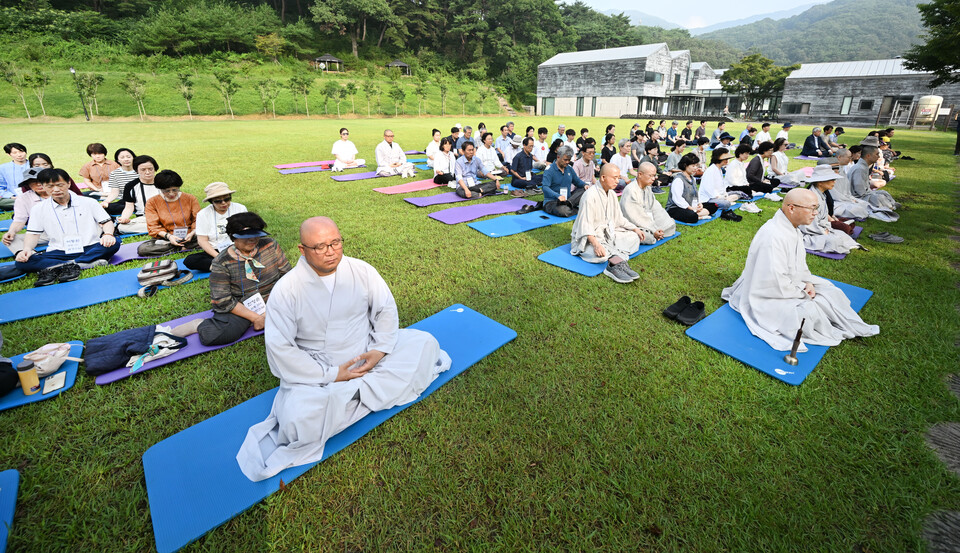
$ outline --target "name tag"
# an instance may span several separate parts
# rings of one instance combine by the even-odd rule
[[[216,249],[219,253],[225,250],[233,244],[228,238],[224,238],[219,241],[215,246]]]
[[[532,176],[531,171],[526,171],[525,174],[525,180],[529,181],[532,180]]]
[[[243,301],[244,306],[248,309],[260,315],[265,314],[266,308],[265,303],[261,294],[258,292],[247,299]]]
[[[475,179],[471,177],[467,177],[466,179],[466,183],[468,187],[472,187],[476,185],[476,183]]]
[[[173,235],[177,240],[182,241],[185,239],[188,233],[188,228],[184,227],[175,227],[173,233]]]
[[[568,189],[566,188],[561,188],[558,196],[565,197],[568,195]]]
[[[64,250],[66,254],[77,254],[82,253],[84,249],[80,235],[66,235],[64,238]]]

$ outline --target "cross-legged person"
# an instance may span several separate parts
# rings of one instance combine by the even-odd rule
[[[393,176],[414,177],[416,170],[414,164],[407,161],[405,154],[402,148],[394,142],[394,133],[391,129],[386,129],[383,135],[384,139],[375,149],[375,156],[377,164],[376,174],[380,176]]]
[[[474,154],[476,149],[471,141],[463,145],[464,155],[457,159],[455,166],[455,177],[457,185],[456,194],[464,198],[472,198],[474,194],[481,196],[496,193],[499,186],[499,182],[502,178],[501,176],[488,174],[484,169],[479,159]],[[491,178],[494,182],[479,182],[479,178]]]
[[[232,241],[227,231],[227,221],[232,215],[247,212],[247,208],[242,204],[233,201],[234,192],[225,182],[215,182],[206,186],[204,190],[205,196],[204,201],[210,204],[199,211],[196,218],[196,234],[198,246],[202,251],[188,255],[184,260],[184,264],[187,268],[204,272],[210,271],[212,261],[223,251],[231,245]]]
[[[652,244],[665,237],[672,236],[676,231],[676,222],[666,211],[657,199],[652,190],[652,186],[657,180],[656,168],[651,163],[642,163],[638,169],[638,177],[625,188],[620,200],[620,204],[624,217],[645,232],[641,244]]]
[[[181,191],[183,180],[175,171],[163,170],[157,174],[154,183],[160,193],[147,201],[145,212],[148,233],[152,238],[139,244],[137,251],[140,256],[149,257],[163,255],[177,251],[195,250],[198,246],[196,234],[196,219],[200,208],[196,197]]]
[[[533,173],[535,160],[532,154],[534,149],[535,141],[530,137],[525,137],[522,142],[523,146],[521,151],[513,158],[509,172],[512,177],[512,181],[511,185],[522,190],[515,190],[510,193],[516,197],[522,197],[534,193],[542,185],[543,173]]]
[[[365,165],[365,160],[356,157],[359,152],[354,144],[349,138],[350,133],[346,127],[339,129],[340,139],[334,142],[331,153],[335,158],[332,168],[333,172],[341,172],[346,169],[356,168]]]
[[[566,146],[561,146],[557,151],[556,161],[543,174],[542,188],[544,195],[544,212],[560,217],[569,217],[577,214],[580,201],[587,185],[577,176],[573,170],[571,161],[573,156],[573,150]]]
[[[713,203],[701,203],[698,196],[698,190],[693,176],[698,167],[699,159],[692,152],[683,156],[678,165],[680,172],[676,174],[668,195],[666,210],[671,217],[680,222],[693,224],[699,220],[709,218],[719,207]]]
[[[803,242],[806,249],[823,252],[844,254],[861,247],[851,236],[842,230],[835,229],[831,223],[837,219],[830,212],[834,203],[831,194],[837,176],[828,164],[815,166],[812,176],[808,179],[809,189],[816,193],[816,213],[812,222],[798,227],[803,236]]]

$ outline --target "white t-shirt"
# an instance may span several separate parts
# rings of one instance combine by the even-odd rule
[[[85,247],[99,242],[102,230],[100,225],[111,220],[109,216],[96,200],[70,192],[70,203],[66,206],[62,206],[49,197],[32,207],[27,226],[27,232],[34,234],[46,233],[49,239],[48,250],[65,251],[65,236],[77,236],[81,245]]]
[[[760,131],[755,138],[754,145],[755,147],[764,142],[768,141],[772,142],[770,132]]]
[[[779,131],[776,137],[777,139],[782,138],[788,141],[789,140],[787,131],[783,130]]]
[[[425,154],[427,157],[427,165],[434,168],[434,159],[436,155],[440,152],[439,142],[431,140],[431,142],[426,146],[425,150]]]
[[[634,177],[629,173],[633,169],[631,157],[622,156],[618,153],[611,156],[610,163],[620,169],[620,175],[623,180],[628,183],[632,181]]]
[[[353,142],[349,140],[337,140],[333,146],[331,152],[335,157],[340,158],[341,161],[348,162],[355,160],[358,153],[358,151]]]
[[[226,233],[225,228],[228,217],[239,213],[247,212],[247,208],[241,204],[232,201],[226,213],[222,215],[216,212],[215,208],[212,204],[200,210],[197,215],[196,222],[196,234],[206,236],[217,250],[221,251],[232,242]]]
[[[535,140],[532,155],[536,160],[541,162],[546,163],[547,154],[549,153],[549,145],[548,143]]]
[[[318,277],[325,286],[327,288],[328,292],[332,293],[335,285],[336,273],[328,275]]]

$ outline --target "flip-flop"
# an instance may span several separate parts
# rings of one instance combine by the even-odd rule
[[[677,321],[687,326],[691,326],[701,320],[706,316],[704,302],[696,301],[687,306],[676,318]]]
[[[663,310],[663,315],[670,319],[675,320],[680,313],[688,306],[691,304],[691,297],[684,295],[676,302]]]

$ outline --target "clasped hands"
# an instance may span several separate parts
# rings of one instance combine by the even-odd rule
[[[364,376],[368,372],[379,363],[386,354],[377,350],[370,350],[351,359],[338,367],[338,374],[336,380],[337,382],[350,380]]]

